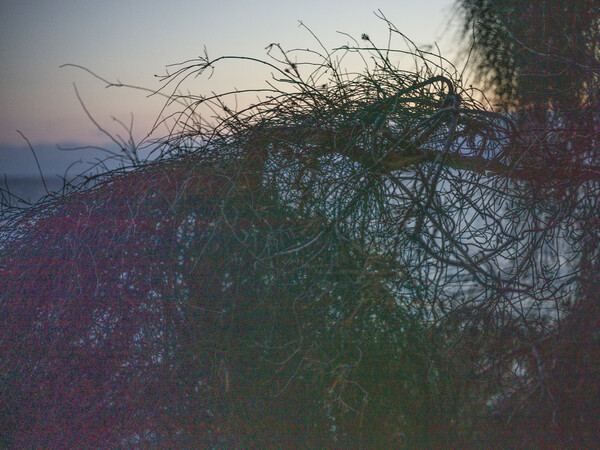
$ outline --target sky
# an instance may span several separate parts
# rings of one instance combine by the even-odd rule
[[[285,48],[315,48],[318,44],[306,29],[298,25],[301,20],[329,50],[350,43],[350,38],[339,33],[344,32],[358,39],[366,32],[377,45],[385,46],[388,36],[386,24],[373,14],[380,9],[392,23],[418,45],[438,44],[444,56],[452,59],[456,44],[456,32],[449,25],[454,12],[454,0],[381,0],[368,2],[353,0],[256,1],[234,0],[207,1],[161,0],[0,0],[0,148],[0,177],[38,173],[38,169],[23,136],[31,142],[44,172],[61,175],[71,162],[82,159],[84,163],[96,155],[92,153],[58,151],[56,146],[104,145],[108,139],[87,117],[75,93],[75,85],[85,106],[97,122],[110,133],[127,135],[114,117],[129,127],[132,116],[134,135],[140,140],[153,127],[165,99],[132,89],[106,88],[102,82],[84,71],[64,64],[75,64],[86,68],[108,80],[154,89],[162,87],[159,76],[166,73],[166,66],[198,57],[207,49],[209,56],[236,55],[267,58],[265,47],[271,43],[279,43]],[[199,79],[186,87],[196,94],[248,87],[264,87],[269,73],[254,66],[228,63],[217,67],[212,77]]]

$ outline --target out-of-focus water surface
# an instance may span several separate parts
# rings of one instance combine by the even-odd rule
[[[23,176],[6,178],[0,179],[0,189],[11,194],[17,198],[13,199],[13,203],[20,198],[33,204],[47,194],[46,186],[49,192],[61,191],[63,186],[63,182],[61,178],[57,176],[45,176],[46,187],[38,174],[37,176],[31,176]]]

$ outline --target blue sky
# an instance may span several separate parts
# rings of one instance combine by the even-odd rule
[[[297,25],[300,19],[331,49],[349,42],[348,38],[335,32],[342,31],[358,38],[367,32],[375,42],[382,45],[387,44],[387,27],[372,13],[379,9],[404,33],[420,45],[438,43],[444,55],[452,59],[456,34],[448,25],[453,12],[454,0],[384,0],[373,2],[349,0],[311,0],[300,2],[263,0],[259,1],[228,0],[212,1],[70,0],[1,0],[0,5],[0,167],[0,174],[18,171],[31,162],[31,154],[14,152],[25,143],[15,130],[20,130],[43,154],[49,147],[67,143],[98,144],[107,140],[86,117],[75,95],[74,82],[87,107],[96,119],[112,133],[120,130],[112,116],[128,123],[133,113],[134,131],[140,136],[146,133],[154,122],[163,103],[158,98],[148,99],[142,92],[119,89],[105,89],[102,83],[80,70],[58,67],[68,62],[84,66],[108,79],[155,89],[161,86],[155,74],[164,74],[166,65],[183,61],[201,55],[205,45],[211,58],[225,54],[265,58],[265,47],[272,42],[280,43],[285,48],[314,48],[316,43],[306,30]],[[251,67],[230,65],[219,67],[211,80],[198,80],[192,87],[196,94],[239,87],[261,86],[268,75]],[[60,153],[40,155],[53,169],[64,167],[73,157],[60,161]]]

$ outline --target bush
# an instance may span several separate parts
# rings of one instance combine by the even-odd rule
[[[536,355],[548,338],[562,333],[545,310],[563,314],[571,294],[559,290],[564,269],[575,265],[576,255],[536,273],[536,260],[556,239],[571,244],[559,198],[532,198],[527,187],[553,188],[539,182],[540,168],[515,159],[505,145],[515,139],[511,118],[488,111],[465,90],[451,65],[415,48],[399,53],[413,56],[417,69],[409,73],[391,65],[392,50],[380,50],[364,35],[365,47],[347,47],[325,54],[308,51],[305,64],[284,52],[273,62],[237,58],[269,67],[275,73],[262,101],[236,112],[227,106],[227,94],[204,97],[173,95],[169,99],[186,105],[176,118],[180,128],[158,143],[162,158],[106,174],[100,183],[42,203],[28,212],[6,211],[4,229],[18,230],[0,251],[0,326],[2,430],[8,445],[63,447],[98,446],[285,446],[342,447],[466,445],[487,442],[507,429],[492,416],[527,406],[541,367]],[[184,66],[165,80],[176,84],[211,70],[220,60],[203,57]],[[346,74],[336,60],[338,53],[373,56],[363,74]],[[200,107],[212,107],[217,120],[213,126],[200,119]],[[543,213],[557,219],[545,228],[528,225]],[[401,34],[389,23],[392,36]],[[573,183],[593,183],[589,177]]]

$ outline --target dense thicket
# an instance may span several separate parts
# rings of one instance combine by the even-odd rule
[[[514,149],[523,142],[522,122],[475,101],[450,63],[411,47],[404,51],[381,50],[364,34],[362,43],[332,52],[282,52],[270,62],[235,57],[238,63],[266,65],[274,74],[260,102],[234,111],[226,94],[207,97],[175,94],[171,100],[185,103],[172,134],[157,144],[170,157],[106,175],[103,183],[43,202],[27,212],[5,210],[3,230],[14,235],[0,248],[0,383],[0,413],[4,442],[10,445],[65,447],[94,446],[230,446],[393,447],[545,444],[558,435],[567,444],[592,441],[590,418],[597,409],[598,317],[590,307],[597,292],[598,200],[599,176],[597,159],[574,158],[558,167],[515,157]],[[220,60],[206,57],[187,63],[165,80],[175,84],[219,68]],[[360,74],[344,72],[339,60],[358,55],[366,64]],[[414,59],[415,70],[405,72],[391,62],[400,54]],[[557,382],[569,373],[575,381],[562,391]],[[210,125],[202,120],[205,105],[216,115]],[[391,37],[404,37],[389,23]]]
[[[525,166],[542,168],[539,180],[527,184],[521,195],[530,199],[532,207],[524,213],[537,221],[567,219],[565,226],[579,231],[577,240],[563,251],[577,255],[570,275],[565,274],[564,284],[578,291],[563,315],[554,318],[556,328],[544,332],[544,339],[552,344],[539,363],[543,381],[537,392],[539,400],[532,402],[526,389],[519,393],[508,409],[513,410],[505,424],[521,435],[517,439],[526,440],[536,425],[539,436],[536,441],[559,442],[563,445],[573,446],[599,439],[600,325],[598,287],[599,229],[600,206],[597,188],[600,156],[598,134],[600,91],[600,9],[595,1],[583,0],[570,1],[556,0],[524,1],[502,0],[460,0],[458,4],[463,14],[465,36],[469,36],[476,72],[496,94],[496,99],[512,111],[519,126],[510,146],[513,159]],[[536,200],[551,197],[557,197],[557,204],[549,213],[536,210]],[[589,182],[580,183],[587,169],[594,173]],[[557,252],[552,258],[560,261],[561,253]]]

